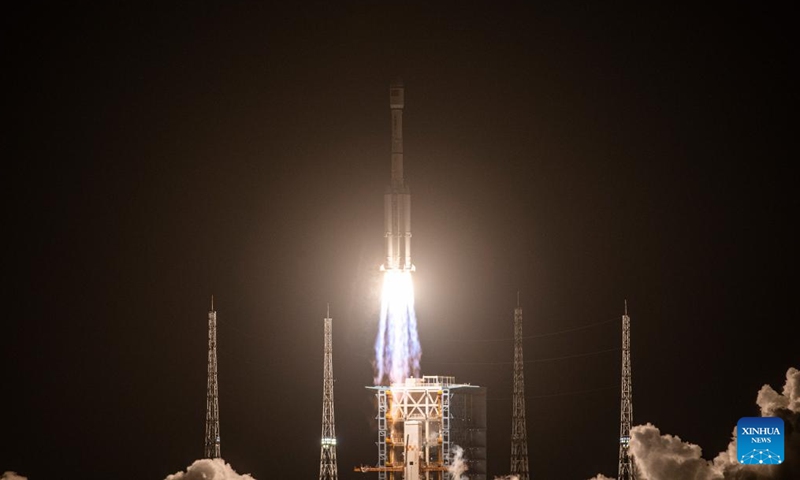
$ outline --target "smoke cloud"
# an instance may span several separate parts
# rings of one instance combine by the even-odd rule
[[[783,419],[786,427],[785,442],[785,461],[779,465],[743,465],[737,462],[736,445],[736,428],[734,427],[731,440],[726,451],[719,453],[711,462],[702,458],[702,451],[699,446],[682,440],[677,436],[662,434],[658,428],[649,423],[631,428],[630,450],[636,465],[639,480],[787,480],[800,478],[800,370],[793,367],[788,369],[782,393],[778,393],[770,385],[764,385],[758,393],[756,404],[760,407],[761,416],[776,416]],[[590,480],[613,480],[603,475],[599,475]]]
[[[781,416],[782,411],[787,411],[795,414],[800,413],[800,371],[792,366],[787,372],[782,394],[779,394],[768,385],[764,385],[759,392],[756,403],[760,406],[762,416]]]
[[[658,428],[649,423],[631,428],[631,436],[630,451],[635,460],[638,471],[641,477],[648,480],[669,479],[694,479],[698,480],[715,479],[722,479],[721,472],[716,471],[710,463],[702,458],[702,449],[697,445],[682,441],[679,437],[666,434],[662,435]]]
[[[164,480],[256,480],[248,474],[239,475],[232,467],[221,459],[202,459],[195,461],[192,465],[187,468],[186,472],[180,472],[167,476]]]
[[[0,476],[0,480],[28,480],[27,477],[22,476],[17,474],[16,472],[10,471],[6,471]]]
[[[463,475],[468,469],[467,461],[464,457],[464,452],[461,446],[454,445],[453,450],[453,457],[451,466],[448,467],[448,473],[450,473],[453,480],[465,480],[468,478]],[[519,480],[518,475],[508,475],[504,476],[498,476],[494,477],[494,480]]]
[[[463,448],[457,445],[453,445],[453,455],[452,464],[448,467],[448,471],[451,475],[451,478],[455,480],[466,480],[466,477],[462,477],[462,474],[468,469],[467,464],[463,456]]]

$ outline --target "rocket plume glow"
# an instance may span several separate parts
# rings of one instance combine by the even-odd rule
[[[384,273],[384,280],[381,299],[380,321],[375,346],[375,384],[378,385],[387,380],[391,383],[400,382],[411,376],[419,376],[421,352],[415,312],[413,283],[410,271],[396,270],[389,270]]]

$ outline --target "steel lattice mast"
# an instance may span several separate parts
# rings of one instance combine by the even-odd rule
[[[213,295],[211,298],[211,309],[208,313],[208,368],[207,391],[207,407],[205,429],[205,443],[204,458],[220,458],[220,437],[217,372],[217,353],[216,349],[217,343],[216,324],[217,326],[216,313],[213,304]]]
[[[522,332],[522,322],[523,318],[522,309],[519,303],[519,292],[514,317],[514,355],[512,428],[511,447],[511,464],[510,473],[519,477],[519,480],[529,480],[528,448],[527,443],[524,375],[523,369],[524,365],[523,357]]]
[[[332,322],[328,308],[327,315],[324,319],[324,355],[322,427],[319,480],[338,480],[338,475],[336,452],[336,443],[334,417],[334,384],[332,362]]]
[[[635,466],[628,451],[630,440],[630,432],[632,420],[632,392],[631,369],[630,346],[630,318],[627,314],[627,301],[625,301],[624,313],[622,317],[622,346],[621,397],[620,420],[620,441],[618,475],[617,480],[635,480]]]

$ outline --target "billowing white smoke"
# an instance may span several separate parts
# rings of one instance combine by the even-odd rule
[[[702,458],[702,449],[697,445],[682,441],[679,437],[667,434],[662,435],[658,428],[649,423],[631,428],[631,437],[630,450],[635,460],[641,478],[650,480],[665,479],[722,479],[721,474],[715,470],[711,464]]]
[[[454,444],[452,464],[448,468],[448,473],[450,473],[453,480],[466,480],[467,477],[463,475],[468,469],[467,463],[464,457],[464,450],[459,446]],[[494,477],[494,480],[519,480],[518,475],[508,475],[506,476]]]
[[[779,465],[742,465],[736,461],[736,428],[733,429],[732,439],[726,451],[719,453],[713,461],[708,461],[702,458],[702,451],[699,446],[682,441],[679,437],[661,433],[658,428],[649,423],[633,427],[631,431],[630,449],[636,464],[639,480],[787,480],[800,478],[800,370],[793,367],[786,372],[786,381],[781,395],[768,385],[764,385],[759,392],[756,401],[763,416],[775,416],[783,418],[786,426],[785,443],[785,461]],[[610,480],[608,476],[598,475],[591,480]]]
[[[192,465],[187,468],[186,472],[180,472],[167,476],[164,480],[256,480],[248,474],[239,474],[228,464],[221,459],[202,459],[195,461]]]
[[[17,474],[16,472],[10,471],[6,471],[0,476],[0,480],[28,480],[27,477],[22,476]]]
[[[451,465],[448,467],[448,471],[451,475],[451,478],[455,480],[461,480],[467,478],[461,476],[467,469],[467,464],[464,458],[463,453],[463,448],[457,445],[454,445],[453,450],[453,457]]]
[[[760,406],[762,416],[781,416],[781,410],[787,410],[794,413],[800,413],[800,370],[793,367],[787,371],[785,383],[782,394],[778,394],[768,385],[764,385],[759,392],[756,403]]]

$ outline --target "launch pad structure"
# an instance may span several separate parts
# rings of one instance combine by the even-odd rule
[[[358,472],[378,472],[378,480],[443,480],[451,478],[447,470],[453,466],[457,447],[461,448],[466,470],[462,475],[471,480],[486,480],[486,389],[482,387],[456,383],[453,376],[424,376],[420,378],[409,378],[403,383],[396,383],[390,386],[372,386],[367,388],[375,391],[378,407],[378,465],[373,467],[363,466],[354,468]]]

